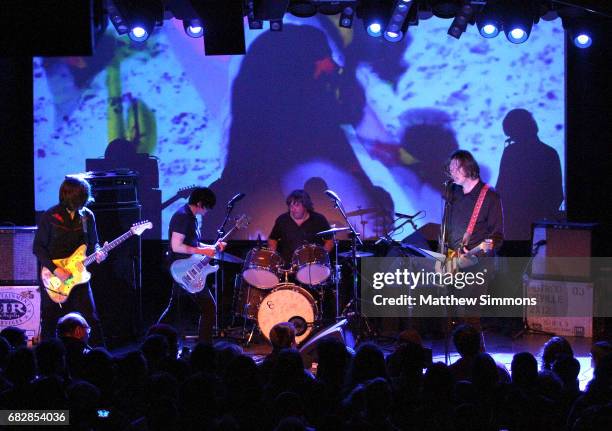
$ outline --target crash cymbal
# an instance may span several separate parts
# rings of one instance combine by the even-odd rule
[[[359,209],[345,213],[347,217],[358,216],[375,213],[379,212],[380,211],[376,208],[362,208],[364,209]]]
[[[316,233],[317,236],[327,235],[330,234],[348,231],[351,229],[348,227],[335,227],[327,230]]]
[[[233,255],[226,252],[222,253],[218,251],[215,254],[215,255],[214,259],[219,260],[223,260],[224,262],[231,263],[241,264],[245,261],[241,258]]]
[[[358,258],[365,257],[369,257],[374,256],[374,253],[363,251],[357,251],[356,253],[356,257]],[[352,258],[352,254],[351,250],[346,252],[338,253],[338,257],[339,256],[346,258]]]

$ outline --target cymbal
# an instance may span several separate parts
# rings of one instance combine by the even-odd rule
[[[225,262],[230,263],[242,264],[245,261],[241,258],[233,255],[226,252],[222,253],[218,251],[215,254],[215,255],[214,259],[219,260],[221,260]]]
[[[364,209],[359,209],[345,213],[347,217],[358,216],[375,213],[379,212],[379,208],[362,208]]]
[[[349,227],[335,227],[327,230],[316,233],[317,236],[327,235],[330,234],[342,232],[347,231],[351,230],[350,229]]]
[[[374,256],[374,253],[363,251],[356,251],[356,256],[357,258]],[[352,254],[351,250],[346,252],[338,253],[338,257],[339,256],[347,258],[352,258]]]

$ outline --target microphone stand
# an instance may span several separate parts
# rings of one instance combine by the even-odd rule
[[[445,183],[444,194],[443,196],[444,200],[444,207],[442,223],[439,241],[439,252],[445,256],[442,268],[446,268],[448,251],[448,228],[450,213],[452,205],[451,199],[452,195],[452,183]],[[452,320],[451,318],[449,306],[446,306],[445,344],[445,363],[449,365],[450,359],[450,341]]]
[[[221,286],[221,302],[223,298],[224,288],[224,251],[222,249],[218,263],[220,271],[217,272],[215,279],[215,327],[214,332],[218,335],[223,335],[223,332],[220,328],[219,323],[223,324],[223,304],[219,305],[219,283]],[[234,206],[234,203],[230,201],[226,208],[226,213],[223,221],[221,225],[217,230],[217,236],[215,240],[215,245],[220,238],[222,238],[225,234],[225,227],[228,221]]]

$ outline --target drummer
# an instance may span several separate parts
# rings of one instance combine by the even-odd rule
[[[276,220],[273,228],[268,238],[268,247],[280,254],[286,264],[291,264],[293,252],[300,247],[306,244],[315,244],[322,245],[327,253],[330,253],[333,247],[333,241],[316,235],[316,233],[330,228],[328,221],[322,214],[315,212],[312,201],[308,193],[303,190],[300,189],[292,191],[286,199],[286,203],[288,207],[288,212],[281,214]]]

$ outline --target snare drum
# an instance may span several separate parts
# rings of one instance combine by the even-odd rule
[[[312,244],[307,244],[297,249],[293,255],[292,260],[296,273],[296,278],[302,283],[308,285],[317,285],[322,283],[329,278],[331,272],[331,268],[329,256],[323,247]]]
[[[312,331],[312,325],[317,314],[317,309],[315,300],[309,292],[303,288],[291,283],[281,283],[264,298],[259,306],[257,317],[257,322],[262,334],[268,339],[272,327],[278,323],[283,322],[290,322],[296,327],[296,342],[300,343],[308,337]]]
[[[247,255],[244,266],[242,275],[246,282],[261,289],[270,289],[275,287],[279,282],[279,269],[283,266],[283,261],[279,254],[267,248],[253,248]]]

